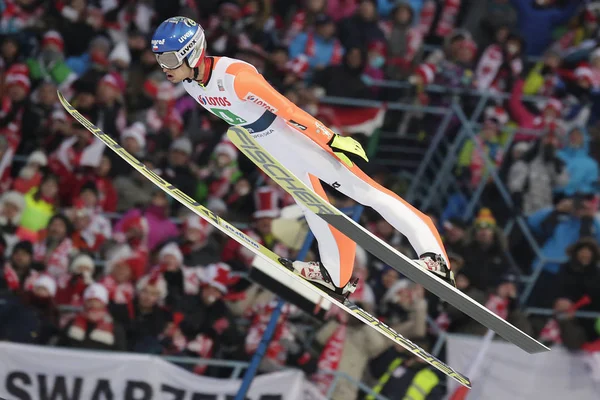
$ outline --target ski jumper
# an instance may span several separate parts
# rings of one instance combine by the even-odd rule
[[[394,193],[375,182],[355,165],[348,167],[339,160],[328,145],[334,133],[319,121],[295,105],[272,87],[254,67],[244,61],[223,57],[206,57],[205,62],[205,86],[190,80],[183,81],[184,89],[205,109],[232,125],[244,127],[270,154],[319,195],[326,199],[320,180],[361,204],[372,207],[396,229],[406,236],[418,254],[430,252],[442,255],[448,265],[450,265],[438,232],[430,218],[413,207]],[[342,287],[352,278],[355,250],[355,243],[300,204],[311,230],[317,239],[322,263],[329,273],[335,286]]]

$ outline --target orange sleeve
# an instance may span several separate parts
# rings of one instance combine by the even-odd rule
[[[283,118],[290,126],[307,136],[326,150],[331,152],[331,148],[327,145],[335,134],[321,122],[297,106],[276,90],[265,80],[263,76],[247,65],[233,64],[228,68],[227,73],[234,75],[234,89],[238,98],[244,100],[249,93],[259,97],[276,110],[275,114],[279,117]]]

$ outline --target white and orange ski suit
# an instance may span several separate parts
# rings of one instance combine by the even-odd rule
[[[440,236],[430,218],[413,207],[394,193],[375,182],[356,166],[349,167],[339,160],[328,145],[334,134],[329,128],[294,104],[272,87],[254,67],[244,61],[223,57],[214,57],[207,59],[206,68],[212,68],[203,86],[195,81],[184,81],[183,87],[201,106],[230,124],[245,127],[270,154],[318,194],[327,198],[319,180],[325,182],[347,196],[364,205],[372,207],[396,229],[406,236],[418,255],[428,252],[442,255],[449,264]],[[300,205],[311,230],[317,239],[321,260],[336,286],[343,287],[352,276],[356,244],[311,211]]]

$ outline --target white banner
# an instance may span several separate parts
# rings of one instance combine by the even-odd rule
[[[120,353],[96,352],[14,344],[10,343],[0,343],[0,399],[21,400],[202,400],[229,400],[234,398],[241,381],[209,378],[196,375],[154,356]],[[249,400],[325,400],[312,385],[305,380],[301,371],[288,370],[256,377],[246,397]]]
[[[501,341],[493,341],[487,350],[485,358],[473,382],[473,388],[467,398],[469,400],[527,400],[532,399],[555,400],[571,399],[584,400],[600,400],[600,384],[594,381],[589,365],[589,355],[571,353],[560,347],[553,347],[549,353],[529,354],[509,343]],[[448,356],[448,364],[460,371],[466,371],[475,358],[481,346],[482,339],[478,337],[450,335],[447,342]],[[457,386],[452,382],[448,382],[451,394]]]

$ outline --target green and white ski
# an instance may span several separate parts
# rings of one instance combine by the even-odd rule
[[[59,100],[67,112],[85,127],[96,137],[106,144],[112,150],[153,183],[183,205],[210,223],[222,232],[236,241],[273,266],[283,271],[304,287],[317,293],[361,321],[411,352],[466,387],[472,387],[469,379],[396,332],[388,326],[357,305],[347,300],[341,302],[327,292],[311,284],[283,265],[280,261],[280,257],[253,239],[242,232],[207,208],[203,206],[149,169],[142,163],[120,146],[114,139],[97,127],[84,117],[73,107],[69,103],[60,92],[57,92]],[[313,192],[308,190],[305,195],[309,195]]]
[[[443,300],[449,303],[480,323],[529,353],[537,353],[551,350],[514,326],[448,283],[419,267],[410,259],[374,235],[323,199],[315,193],[258,143],[246,129],[235,126],[228,128],[227,136],[238,148],[263,171],[298,201],[373,255],[392,267],[402,274],[415,282],[420,284]]]

